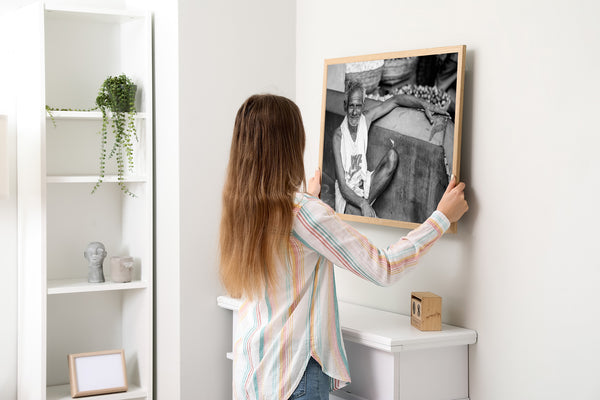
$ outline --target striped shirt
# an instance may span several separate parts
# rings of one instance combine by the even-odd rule
[[[288,399],[300,382],[310,357],[316,359],[330,378],[330,389],[334,390],[344,386],[351,380],[339,322],[334,273],[334,264],[378,285],[389,285],[398,280],[407,268],[415,265],[418,260],[449,227],[449,220],[438,210],[422,225],[386,249],[378,249],[364,236],[340,219],[330,207],[315,197],[298,193],[295,199],[294,220],[289,242],[289,253],[285,262],[280,262],[281,278],[277,287],[266,287],[263,299],[244,301],[239,310],[234,348],[233,391],[235,399],[259,399],[263,400]]]

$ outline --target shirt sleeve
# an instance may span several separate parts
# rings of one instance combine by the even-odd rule
[[[416,265],[419,259],[443,234],[449,228],[450,223],[443,213],[436,211],[421,225],[385,249],[380,249],[371,243],[370,240],[340,219],[330,207],[316,198],[311,198],[302,205],[297,212],[294,222],[293,234],[307,246],[327,259],[334,264],[378,285],[385,286],[390,285],[400,279],[401,273],[410,267]]]

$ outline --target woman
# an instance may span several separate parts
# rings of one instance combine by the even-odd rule
[[[299,108],[290,100],[276,95],[255,95],[245,101],[236,116],[224,194],[220,238],[221,277],[228,294],[245,299],[239,311],[234,350],[233,392],[236,399],[328,399],[328,392],[339,388],[351,381],[338,318],[333,263],[377,284],[388,285],[399,279],[402,271],[416,264],[418,259],[468,208],[464,195],[464,184],[452,181],[433,215],[418,228],[386,249],[378,249],[365,237],[338,218],[333,210],[316,197],[320,191],[319,172],[310,180],[307,194],[300,191],[305,184],[303,158],[305,135]]]

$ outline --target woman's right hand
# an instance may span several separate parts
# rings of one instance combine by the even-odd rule
[[[464,196],[464,191],[465,185],[463,182],[457,183],[457,178],[453,175],[449,184],[444,194],[438,204],[437,209],[445,215],[451,223],[457,222],[469,208]]]
[[[316,169],[315,171],[315,175],[311,178],[310,179],[308,184],[307,193],[318,198],[321,190],[321,174],[320,169]]]

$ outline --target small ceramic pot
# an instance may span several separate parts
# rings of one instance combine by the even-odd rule
[[[119,283],[131,282],[133,277],[134,267],[134,261],[132,257],[122,256],[112,256],[111,259],[111,281]]]

